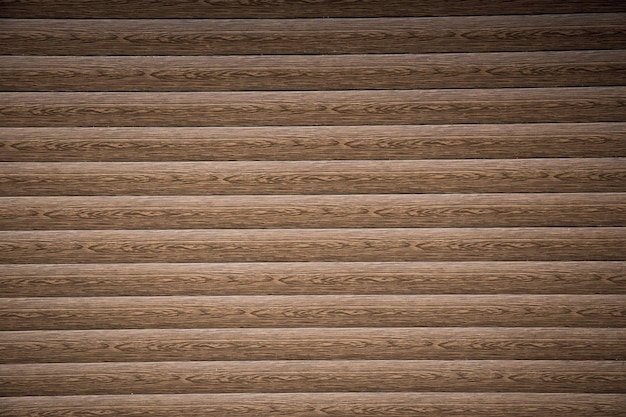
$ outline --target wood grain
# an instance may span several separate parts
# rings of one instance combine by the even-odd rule
[[[54,362],[61,363],[112,362],[206,361],[287,360],[524,360],[626,360],[626,329],[578,328],[419,328],[373,328],[366,328],[231,329],[113,330],[35,331],[3,332],[0,344],[0,363],[37,363]]]
[[[338,90],[361,89],[471,88],[590,86],[622,85],[626,83],[626,50],[609,51],[584,51],[397,55],[380,55],[374,59],[369,55],[246,56],[154,57],[90,57],[6,56],[0,57],[0,89],[6,91],[229,91],[264,90]]]
[[[17,162],[116,161],[120,162],[194,160],[335,160],[439,159],[494,158],[508,159],[551,157],[626,157],[626,123],[608,123],[500,124],[423,125],[245,127],[111,128],[81,127],[0,128],[0,160]]]
[[[626,296],[622,295],[358,295],[304,295],[300,296],[260,296],[118,297],[18,298],[3,299],[0,309],[0,328],[13,331],[38,330],[144,329],[176,329],[249,327],[258,328],[288,327],[453,327],[626,327]]]
[[[626,189],[626,163],[624,158],[566,158],[560,159],[474,160],[357,161],[302,161],[176,162],[100,163],[96,162],[74,163],[0,163],[0,196],[55,196],[174,195],[325,194],[339,194],[476,193],[621,192]]]
[[[0,122],[2,127],[47,127],[98,126],[102,127],[147,126],[270,126],[297,125],[372,125],[407,124],[594,122],[626,122],[626,87],[581,87],[573,88],[403,90],[365,91],[249,92],[213,92],[107,93],[85,92],[0,93]]]
[[[0,231],[0,263],[73,263],[140,262],[267,262],[330,261],[524,261],[623,260],[626,255],[626,232],[621,228],[602,227],[582,228],[487,228],[478,230],[470,228],[398,228],[356,229],[228,229],[154,230]]]
[[[0,54],[5,55],[230,55],[313,54],[363,54],[522,51],[612,49],[626,49],[625,13],[557,15],[490,16],[361,19],[221,19],[193,20],[177,19],[134,20],[130,19],[66,20],[0,19]]]
[[[241,295],[384,294],[626,294],[626,265],[624,261],[542,262],[482,262],[473,260],[469,262],[352,262],[346,263],[326,262],[175,264],[160,263],[110,264],[29,264],[0,265],[0,296],[9,297],[171,296],[210,295]]]
[[[265,195],[243,196],[178,196],[132,197],[128,196],[98,197],[7,197],[0,199],[0,229],[7,230],[151,229],[251,228],[331,228],[490,227],[556,227],[622,226],[626,224],[626,195],[619,193],[555,194],[534,193],[530,194],[453,194],[361,195],[297,196]]]
[[[526,14],[602,12],[626,11],[622,2],[607,0],[555,2],[547,0],[517,0],[495,3],[476,0],[460,2],[450,0],[433,2],[424,0],[361,0],[357,2],[352,1],[320,0],[314,2],[306,1],[293,1],[267,0],[250,2],[241,0],[209,0],[199,1],[180,0],[164,2],[160,0],[107,1],[101,0],[56,0],[52,2],[37,0],[3,0],[0,4],[0,16],[15,18],[264,18],[357,17],[418,16]]]
[[[623,393],[626,389],[626,376],[623,364],[606,361],[376,361],[255,361],[235,362],[231,361],[136,363],[60,364],[28,364],[0,365],[0,384],[3,396],[38,395],[93,395],[134,393],[142,394],[297,392],[340,392],[349,389],[353,392],[365,392],[369,391],[390,392],[422,391],[467,392]]]
[[[460,415],[468,417],[526,417],[530,415],[541,417],[551,417],[557,414],[564,417],[578,417],[582,415],[592,417],[620,416],[626,412],[626,403],[622,394],[552,393],[369,393],[328,393],[248,394],[192,394],[71,396],[52,397],[40,396],[0,398],[0,417],[61,417],[72,413],[95,414],[110,416],[125,416],[140,413],[154,417],[168,417],[174,414],[182,414],[192,417],[219,416],[229,415],[246,417],[251,416],[258,417],[260,413],[283,417],[304,417],[330,415],[351,415],[397,417],[417,416],[426,417],[456,417]]]

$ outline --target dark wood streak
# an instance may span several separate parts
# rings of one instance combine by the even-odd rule
[[[624,360],[626,356],[626,329],[578,328],[436,328],[319,328],[211,329],[99,330],[3,332],[0,344],[0,363],[38,363],[53,362],[76,363],[95,362],[178,361],[313,360],[487,360],[499,359],[518,360]]]
[[[289,327],[481,327],[626,327],[626,297],[622,295],[369,295],[304,295],[300,296],[260,296],[116,297],[20,298],[4,299],[0,311],[0,328],[7,330],[50,330],[206,328],[252,327],[256,328]]]
[[[139,410],[153,417],[169,417],[174,414],[183,414],[192,417],[221,417],[228,415],[243,417],[257,417],[261,414],[282,417],[323,415],[355,415],[375,417],[402,417],[409,416],[432,417],[483,417],[487,415],[495,417],[552,417],[556,415],[564,417],[602,417],[623,415],[626,411],[626,405],[621,394],[555,393],[399,393],[310,393],[230,394],[189,394],[70,396],[52,397],[40,396],[0,398],[0,417],[64,417],[72,413],[125,416],[131,415]]]
[[[0,93],[1,126],[8,127],[135,126],[219,126],[354,125],[483,123],[615,122],[626,122],[626,87],[582,87],[576,88],[478,89],[356,91],[258,92],[222,92],[96,93],[92,92]]]
[[[283,54],[356,54],[521,51],[609,49],[626,49],[625,14],[609,14],[587,14],[410,18],[352,19],[249,19],[179,20],[158,19],[154,20],[104,19],[100,20],[28,20],[8,19],[0,20],[0,54],[7,55],[256,55]]]
[[[10,56],[0,57],[0,89],[7,91],[235,91],[258,90],[310,90],[460,88],[591,86],[622,85],[626,79],[626,51],[587,51],[454,54],[381,55],[373,60],[371,55],[248,56],[218,57],[54,57]]]
[[[470,262],[321,262],[257,263],[169,264],[165,263],[93,264],[27,264],[0,265],[0,295],[7,297],[152,296],[193,295],[243,295],[384,294],[626,294],[626,265],[623,261],[541,262],[482,262],[474,260]]]
[[[622,364],[608,361],[500,361],[494,360],[476,361],[291,361],[197,362],[62,364],[20,364],[0,366],[0,384],[3,396],[38,395],[84,395],[121,394],[129,392],[140,394],[296,392],[341,392],[347,388],[354,392],[366,392],[376,390],[380,392],[432,391],[455,392],[499,392],[622,393],[626,391],[626,378]]]

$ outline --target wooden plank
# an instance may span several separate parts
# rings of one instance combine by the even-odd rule
[[[626,84],[626,50],[609,51],[585,51],[394,55],[380,55],[373,59],[371,55],[244,56],[154,57],[65,57],[43,56],[0,56],[0,90],[9,91],[240,91],[263,90],[313,90],[459,88],[605,86]]]
[[[326,261],[522,261],[623,260],[626,255],[626,231],[619,227],[563,228],[530,228],[406,228],[346,229],[214,229],[160,230],[0,231],[0,263],[73,263],[140,262],[272,262]]]
[[[478,193],[621,192],[626,190],[626,164],[624,158],[570,158],[565,159],[467,160],[363,161],[279,161],[211,162],[122,162],[100,163],[96,162],[56,163],[0,163],[0,196],[125,195],[175,195],[324,194]]]
[[[151,264],[50,264],[0,265],[0,297],[149,296],[231,295],[396,294],[626,294],[626,263],[622,261],[603,262],[599,261],[569,262],[482,262],[474,260],[470,262],[351,262],[347,263],[325,262],[176,264],[159,263]]]
[[[303,295],[299,296],[262,296],[118,297],[18,298],[3,299],[0,308],[0,328],[13,331],[36,330],[144,329],[175,329],[251,327],[261,328],[286,327],[489,327],[626,327],[626,296],[619,295]]]
[[[129,92],[40,92],[0,92],[0,124],[4,127],[47,127],[98,126],[102,127],[147,126],[262,126],[305,125],[360,125],[490,123],[626,122],[626,87],[566,87],[559,88],[482,89],[404,90],[363,91],[211,92],[156,92],[151,93]]]
[[[358,19],[219,19],[193,20],[177,19],[134,20],[130,19],[74,20],[55,19],[41,20],[0,19],[0,54],[5,55],[244,55],[301,54],[355,54],[520,51],[611,49],[626,49],[625,13],[557,15],[488,16]]]
[[[590,417],[620,416],[626,413],[626,402],[622,394],[550,393],[368,393],[210,394],[114,395],[94,396],[51,396],[7,397],[0,398],[0,417],[59,417],[71,414],[102,414],[125,416],[140,413],[154,417],[168,417],[177,413],[192,417],[218,416],[257,417],[261,414],[283,417],[307,417],[320,415],[358,415],[366,412],[370,415],[386,417],[456,417],[460,415],[468,417],[526,417],[530,415],[538,417],[550,417],[557,415],[564,417],[578,417],[582,415]]]
[[[153,229],[264,228],[330,228],[459,227],[566,227],[621,226],[626,224],[626,195],[621,193],[553,194],[534,193],[530,194],[443,194],[294,196],[290,195],[216,196],[166,196],[144,197],[133,196],[79,197],[6,197],[0,199],[0,229],[7,230]]]
[[[0,381],[3,396],[44,395],[61,395],[152,394],[290,392],[338,392],[342,391],[363,392],[377,390],[383,392],[419,391],[589,393],[622,393],[626,391],[626,375],[623,371],[623,362],[601,361],[377,361],[234,361],[136,363],[48,364],[22,364],[0,365]]]
[[[52,2],[33,0],[1,0],[0,5],[0,16],[14,18],[301,18],[324,17],[376,17],[399,16],[477,15],[569,13],[626,11],[622,2],[607,0],[555,2],[547,0],[516,0],[498,3],[477,0],[460,2],[449,0],[433,2],[425,0],[361,0],[357,2],[352,1],[320,0],[314,2],[269,0],[251,2],[240,0],[226,0],[197,2],[186,0],[169,1],[155,0],[111,1],[97,0],[56,0]]]
[[[626,157],[626,123],[608,123],[500,124],[423,125],[246,127],[113,128],[81,127],[0,128],[0,160],[20,162],[53,161],[115,161],[124,162],[184,160],[350,160],[502,158],[581,157]]]
[[[97,362],[221,361],[270,360],[518,360],[626,360],[626,329],[578,328],[436,328],[303,328],[295,329],[273,328],[267,329],[101,330],[3,332],[0,344],[0,363],[38,363],[53,362],[74,363]]]

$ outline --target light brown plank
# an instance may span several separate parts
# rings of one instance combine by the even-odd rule
[[[3,332],[0,342],[0,363],[91,362],[116,362],[201,361],[224,360],[233,361],[256,360],[492,360],[626,360],[626,329],[570,328],[336,328],[260,329],[112,330]]]
[[[0,263],[95,263],[118,262],[259,262],[342,261],[536,261],[609,260],[618,261],[626,258],[626,230],[620,227],[562,228],[536,228],[398,228],[356,229],[221,229],[159,230],[0,231]]]
[[[603,262],[599,261],[571,262],[470,262],[326,262],[175,264],[50,264],[0,265],[0,297],[142,296],[237,295],[378,294],[626,294],[626,263],[621,261]]]
[[[80,364],[30,364],[0,365],[0,381],[3,396],[42,395],[57,395],[148,394],[290,392],[334,392],[341,391],[364,392],[376,390],[387,392],[423,391],[470,392],[622,393],[626,391],[625,362],[599,361],[368,361],[236,361]]]
[[[6,197],[0,199],[0,229],[9,230],[149,229],[237,228],[343,228],[448,227],[555,227],[626,226],[626,195],[619,193],[555,194],[532,193],[528,194],[458,194],[287,196],[275,195],[235,196],[170,196],[142,197],[134,196],[104,197]]]
[[[598,417],[619,416],[626,413],[626,401],[622,394],[548,393],[367,393],[212,394],[129,395],[38,397],[0,397],[0,417],[59,417],[74,413],[81,414],[98,414],[103,412],[111,416],[126,416],[139,413],[155,417],[168,417],[177,414],[193,417],[217,416],[258,417],[259,413],[282,417],[308,417],[330,415],[350,416],[357,415],[392,417],[457,417],[461,415],[468,417],[526,417],[530,415],[538,417],[552,417],[556,415],[564,417]]]
[[[502,327],[626,327],[626,297],[622,295],[372,295],[302,295],[304,296],[148,297],[23,298],[3,299],[0,308],[0,328],[7,330],[54,330],[203,328],[264,327]]]
[[[361,0],[357,2],[352,1],[320,0],[314,2],[269,0],[251,2],[239,0],[206,1],[200,2],[181,0],[164,2],[157,0],[110,1],[98,0],[57,0],[53,2],[33,0],[3,0],[0,4],[0,16],[15,18],[263,18],[357,17],[468,15],[531,14],[554,13],[612,12],[626,10],[620,1],[603,0],[599,1],[572,0],[565,2],[556,2],[548,0],[517,0],[495,3],[476,0],[460,2],[450,0],[433,2],[425,0]]]
[[[122,195],[178,195],[295,194],[339,194],[480,193],[621,192],[626,190],[626,158],[565,158],[560,159],[472,160],[359,161],[278,161],[205,162],[81,163],[0,163],[0,196]]]
[[[252,55],[291,54],[349,54],[518,51],[612,49],[626,49],[625,13],[578,14],[550,15],[441,17],[361,19],[258,19],[170,20],[166,19],[144,20],[121,19],[103,20],[58,19],[36,20],[0,19],[0,54],[31,55]]]
[[[110,127],[137,126],[273,126],[296,125],[372,125],[405,124],[601,122],[626,122],[626,87],[568,87],[564,88],[405,90],[361,91],[211,92],[155,92],[151,93],[111,92],[98,93],[94,92],[6,92],[0,93],[0,124],[4,127],[50,127],[93,126]]]
[[[8,56],[0,57],[0,89],[6,91],[229,91],[264,90],[312,90],[460,88],[603,86],[626,84],[626,50],[609,51],[586,51],[495,53],[394,55],[377,55],[374,60],[371,55],[248,56],[152,57],[90,57]]]
[[[146,161],[191,160],[304,160],[437,159],[575,157],[611,157],[626,156],[626,123],[610,123],[430,125],[256,127],[107,128],[0,128],[0,160],[21,162],[32,161]]]

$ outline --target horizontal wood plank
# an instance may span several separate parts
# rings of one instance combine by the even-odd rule
[[[548,0],[516,0],[498,3],[476,0],[461,2],[450,0],[433,2],[425,0],[378,0],[342,1],[333,0],[297,1],[264,0],[251,2],[240,0],[205,0],[201,2],[182,0],[164,2],[160,0],[109,1],[101,0],[56,0],[52,2],[33,0],[3,0],[0,4],[0,16],[15,18],[186,18],[287,18],[342,17],[433,16],[458,15],[481,15],[603,12],[626,11],[622,2],[607,0],[555,2]]]
[[[562,228],[538,228],[531,228],[393,228],[361,229],[213,229],[163,230],[0,231],[0,263],[84,263],[129,262],[253,262],[350,261],[522,261],[623,260],[626,255],[626,231],[620,227]]]
[[[193,329],[46,331],[3,332],[0,344],[0,363],[32,363],[61,362],[65,363],[110,362],[208,361],[217,360],[239,361],[256,360],[504,360],[626,360],[626,329],[578,328],[415,328],[347,328]]]
[[[194,126],[273,126],[296,125],[373,125],[406,124],[505,123],[626,122],[626,87],[569,87],[565,88],[478,89],[352,91],[260,92],[155,92],[150,93],[114,92],[99,93],[95,92],[0,92],[0,125],[4,127],[63,127],[82,126],[86,127],[163,126],[175,127]]]
[[[177,264],[158,263],[112,264],[26,264],[0,265],[0,297],[154,296],[227,295],[388,294],[626,294],[626,263],[622,261],[544,262],[486,262],[472,261],[468,262],[316,262]]]
[[[3,396],[42,395],[57,395],[148,394],[293,392],[364,392],[376,390],[382,392],[428,391],[465,392],[626,393],[626,376],[623,362],[595,361],[380,361],[361,361],[234,361],[135,363],[54,364],[22,364],[0,365],[0,384]]]
[[[154,57],[63,57],[41,56],[0,56],[0,90],[9,91],[228,91],[273,90],[313,90],[457,88],[550,87],[622,85],[626,83],[626,50],[586,51],[396,55],[380,55],[373,59],[371,55],[246,56]]]
[[[44,162],[0,163],[0,196],[54,196],[177,195],[322,194],[484,193],[550,193],[621,192],[626,190],[626,158],[564,158],[559,159],[374,161],[271,161],[213,162],[164,162],[110,163],[88,162],[64,163]]]
[[[626,49],[626,29],[623,25],[626,13],[589,14],[486,16],[358,19],[208,19],[204,20],[166,19],[144,20],[120,19],[82,20],[46,19],[0,19],[0,55],[209,55],[333,54],[354,54],[522,51],[610,49]]]
[[[98,414],[104,413],[117,416],[127,416],[139,412],[155,417],[167,417],[177,414],[193,417],[219,416],[258,417],[260,413],[283,417],[307,417],[320,415],[357,415],[391,417],[456,417],[460,415],[468,417],[483,417],[487,415],[497,417],[552,417],[557,414],[563,417],[597,417],[618,416],[626,413],[626,403],[622,394],[550,393],[377,393],[333,393],[211,394],[115,395],[91,396],[56,396],[0,397],[0,417],[61,417],[71,413]]]
[[[304,295],[300,296],[268,296],[116,297],[18,298],[4,299],[0,309],[0,328],[7,330],[50,330],[206,328],[256,327],[260,328],[285,327],[554,327],[626,327],[626,296],[622,295],[356,295]]]
[[[622,226],[626,224],[626,195],[620,193],[554,194],[533,193],[529,194],[444,194],[295,196],[267,195],[241,196],[167,196],[144,197],[134,196],[76,197],[5,197],[0,199],[0,229],[9,230],[149,229],[254,228],[307,228],[480,227],[556,227]]]

